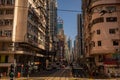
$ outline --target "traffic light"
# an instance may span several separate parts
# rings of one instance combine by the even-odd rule
[[[14,74],[14,66],[15,65],[11,64],[10,69],[9,78],[10,76],[11,80],[13,80]]]

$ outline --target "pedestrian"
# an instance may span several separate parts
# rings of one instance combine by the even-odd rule
[[[108,77],[111,78],[111,75],[109,69],[108,72]]]
[[[0,72],[0,74],[0,79],[2,76]]]
[[[3,76],[1,72],[0,74],[0,78]]]

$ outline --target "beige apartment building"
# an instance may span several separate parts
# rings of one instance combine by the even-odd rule
[[[11,64],[15,64],[15,66],[27,64],[28,62],[29,66],[31,63],[38,64],[40,64],[44,62],[39,62],[44,60],[43,57],[45,57],[46,48],[46,32],[49,32],[45,30],[47,29],[48,31],[48,26],[46,28],[47,23],[48,23],[47,18],[48,20],[47,9],[47,0],[0,0],[0,72],[9,72],[9,67]]]
[[[119,74],[120,72],[120,0],[83,0],[83,6],[82,4],[83,14],[83,18],[84,32],[85,48],[86,58],[89,58],[89,63],[92,70],[93,67],[93,69],[97,68],[96,69],[107,74],[109,71],[113,76],[115,73]]]

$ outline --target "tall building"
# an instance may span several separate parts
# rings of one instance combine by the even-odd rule
[[[57,33],[58,43],[57,56],[58,60],[62,62],[64,60],[65,48],[65,36],[63,26],[63,20],[60,18],[58,18],[57,23]]]
[[[67,61],[67,63],[70,63],[70,57],[68,45],[67,40],[67,36],[65,36],[65,42],[64,43],[65,47],[65,51],[64,58],[65,56],[65,61]]]
[[[59,16],[57,19],[57,33],[61,31],[60,30],[64,29],[63,28],[63,21]]]
[[[74,51],[74,56],[73,57],[74,61],[77,61],[78,57],[77,52],[77,47],[78,49],[77,44],[77,37],[75,37],[74,44],[74,48],[73,53]]]
[[[120,69],[119,65],[120,63],[120,14],[120,0],[87,0],[83,0],[83,5],[82,7],[83,11],[84,35],[85,44],[85,49],[86,57],[89,57],[90,61],[90,66],[92,70],[92,67],[97,67],[100,72],[105,72],[106,74],[110,71],[111,74],[118,73],[119,73]],[[92,66],[95,65],[97,66]]]
[[[70,52],[72,52],[72,41],[70,37],[68,39],[68,47]]]
[[[72,46],[72,39],[69,37],[67,42],[68,44],[69,53],[70,57],[70,62],[74,61],[73,60],[73,56],[72,49],[73,51]]]
[[[49,4],[50,9],[48,10],[50,10],[49,14],[50,16],[50,20],[49,18],[50,22],[49,20],[50,24],[50,28],[49,31],[50,29],[49,35],[50,33],[50,37],[52,42],[51,41],[52,44],[51,51],[54,52],[57,50],[56,47],[57,42],[56,44],[57,32],[57,1],[55,0],[50,0],[50,6]]]
[[[83,52],[83,32],[82,19],[82,15],[81,14],[77,14],[77,53],[79,58],[82,58],[84,53]]]
[[[57,1],[55,0],[50,0],[50,35],[56,35],[57,31],[56,33],[57,29]]]
[[[4,72],[8,73],[9,71],[8,69],[11,64],[14,64],[17,68],[18,64],[19,66],[33,63],[38,62],[43,64],[46,61],[42,62],[44,56],[46,56],[46,38],[46,34],[48,34],[46,30],[48,30],[48,22],[46,18],[48,17],[47,15],[47,11],[48,1],[46,0],[0,0],[0,72]]]

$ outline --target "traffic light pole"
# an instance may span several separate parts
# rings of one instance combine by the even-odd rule
[[[10,73],[9,74],[10,80],[13,80],[15,74],[14,71],[14,64],[11,64],[10,69]]]

